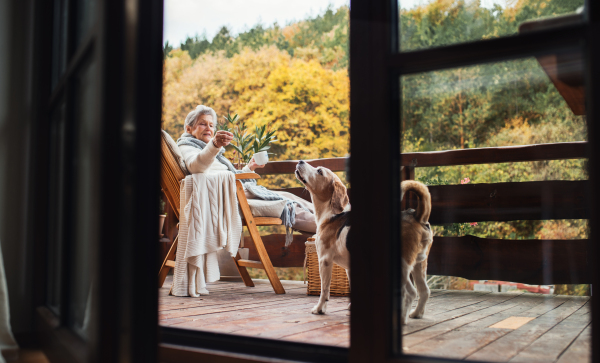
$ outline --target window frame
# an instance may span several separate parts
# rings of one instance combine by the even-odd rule
[[[399,227],[393,222],[399,220],[400,201],[397,190],[400,183],[400,139],[400,76],[410,74],[507,60],[570,49],[584,49],[586,62],[586,103],[590,151],[589,168],[591,186],[598,180],[596,145],[599,136],[594,125],[599,116],[593,105],[600,105],[598,60],[600,56],[599,45],[600,4],[587,0],[583,24],[556,29],[542,30],[530,33],[408,52],[398,52],[398,8],[394,0],[382,2],[353,1],[351,17],[351,115],[353,134],[367,135],[376,130],[377,135],[390,135],[369,143],[369,152],[352,156],[351,162],[353,190],[371,190],[370,194],[358,192],[353,200],[353,218],[362,222],[353,224],[351,245],[358,251],[351,251],[353,272],[352,285],[353,297],[352,302],[350,362],[374,361],[379,362],[445,361],[458,362],[452,359],[442,359],[402,354],[401,329],[396,325],[399,295],[397,279],[401,272]],[[598,193],[589,189],[591,214],[590,225],[597,225],[598,219],[597,209]],[[592,334],[592,362],[599,362],[599,357],[598,334]],[[593,256],[598,256],[595,246],[599,230],[592,230],[590,248]],[[365,142],[351,138],[351,148],[361,150]],[[390,241],[390,244],[378,244],[377,248],[359,241]],[[599,269],[593,265],[592,280],[597,281]],[[598,312],[597,302],[592,300],[592,312]],[[593,313],[592,324],[598,324],[598,314]],[[367,278],[356,278],[357,270]],[[379,225],[378,230],[369,230],[371,225]],[[369,175],[369,178],[356,178],[357,175]],[[377,170],[377,178],[373,178],[373,170]],[[377,334],[362,334],[362,332],[377,332]]]
[[[201,358],[214,358],[224,362],[246,362],[270,360],[304,361],[397,362],[452,361],[421,357],[398,355],[401,337],[396,322],[400,252],[398,222],[399,218],[400,148],[400,75],[516,58],[583,43],[586,51],[587,105],[590,152],[590,185],[599,180],[599,163],[595,145],[600,136],[594,124],[600,117],[594,106],[600,104],[600,3],[586,0],[586,23],[559,30],[543,30],[533,33],[403,53],[398,52],[398,7],[396,1],[353,0],[351,4],[350,28],[351,148],[356,151],[350,161],[353,189],[370,191],[353,195],[353,224],[350,236],[352,273],[351,345],[350,349],[158,327],[158,293],[155,280],[157,251],[146,248],[154,235],[155,207],[159,182],[159,133],[162,87],[162,32],[163,1],[138,1],[98,2],[96,25],[68,59],[64,81],[59,80],[54,91],[50,90],[50,71],[44,62],[50,62],[52,22],[47,20],[52,8],[38,0],[36,4],[36,44],[40,45],[39,69],[40,90],[36,93],[37,101],[34,162],[37,182],[32,193],[35,207],[47,204],[47,168],[44,163],[44,154],[50,145],[44,139],[50,107],[60,97],[56,90],[66,86],[80,64],[91,54],[99,61],[102,128],[102,221],[114,227],[102,233],[98,256],[99,293],[93,298],[97,305],[93,312],[99,323],[88,344],[83,343],[44,305],[45,291],[36,291],[35,302],[40,330],[54,361],[115,361],[121,358],[142,362],[156,361],[177,362]],[[47,245],[46,208],[35,208],[33,221],[40,221],[33,237],[37,247],[35,273],[37,287],[45,288],[44,249]],[[597,224],[600,199],[597,192],[590,190],[591,225]],[[600,363],[600,334],[592,334],[592,361]],[[600,269],[593,264],[593,282],[597,281]],[[598,301],[592,300],[592,312],[599,312]],[[357,138],[351,135],[373,135],[373,129],[378,137]],[[592,255],[597,258],[596,243],[591,243]],[[592,322],[597,325],[600,314],[592,314]],[[593,230],[590,240],[595,242],[598,231]],[[136,250],[146,251],[134,256]],[[74,26],[67,31],[72,35]]]
[[[35,1],[32,16],[35,25],[32,90],[35,117],[32,129],[31,163],[29,168],[33,180],[29,207],[33,218],[28,222],[35,247],[34,265],[27,268],[33,273],[35,327],[46,355],[54,362],[110,362],[114,361],[149,362],[157,360],[158,344],[158,293],[154,279],[158,250],[148,248],[148,241],[156,237],[156,228],[147,228],[155,225],[159,194],[160,136],[157,131],[161,124],[162,92],[162,38],[163,0],[95,2],[90,23],[77,46],[77,6],[82,0]],[[51,146],[50,125],[54,109],[64,104],[67,126],[73,126],[75,105],[74,82],[87,63],[95,62],[93,110],[100,111],[92,117],[99,125],[100,162],[89,167],[98,171],[100,187],[97,200],[88,206],[98,211],[101,228],[97,243],[93,243],[89,266],[94,283],[91,301],[91,325],[87,340],[82,339],[68,323],[69,274],[75,272],[66,262],[75,240],[67,235],[60,252],[64,266],[61,272],[61,306],[58,313],[46,305],[47,278],[46,273],[46,249],[51,247],[48,236],[51,212],[49,178],[54,174],[47,162]],[[52,31],[63,27],[54,25],[54,5],[59,1],[67,15],[60,21],[66,29],[66,38],[54,44]],[[52,85],[52,67],[53,53],[66,48],[66,67]],[[73,196],[65,196],[64,202],[70,210],[60,223],[68,230],[73,228]],[[70,164],[75,158],[71,154],[63,160]]]

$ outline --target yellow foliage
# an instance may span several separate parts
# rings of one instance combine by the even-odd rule
[[[521,3],[523,1],[507,1],[504,13],[503,14],[504,18],[509,22],[514,22],[516,18],[516,16],[520,9]]]
[[[540,239],[555,239],[559,240],[576,239],[584,239],[589,238],[589,227],[588,220],[549,220],[541,222],[541,228],[536,233],[535,238]]]
[[[520,116],[513,119],[507,121],[504,128],[499,131],[498,134],[502,134],[505,138],[511,140],[514,145],[523,145],[532,143],[534,136],[532,132],[532,129],[526,119]]]
[[[173,50],[170,52],[164,67],[164,85],[179,81],[180,76],[185,69],[191,66],[192,60],[187,51],[183,51],[179,48]]]
[[[293,39],[294,35],[299,32],[300,28],[300,24],[296,23],[289,26],[286,26],[282,31],[282,33],[285,39],[290,42],[294,40]]]

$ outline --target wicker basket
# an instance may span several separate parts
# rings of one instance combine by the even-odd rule
[[[318,258],[315,245],[314,238],[309,238],[305,245],[305,267],[306,271],[305,275],[308,280],[307,295],[313,295],[320,296],[321,290],[321,283],[320,279]],[[345,269],[334,263],[330,291],[330,296],[350,296],[350,287]]]

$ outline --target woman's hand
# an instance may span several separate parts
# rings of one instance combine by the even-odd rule
[[[215,147],[219,148],[224,147],[230,144],[233,139],[233,134],[230,132],[222,130],[218,130],[212,140],[210,141],[212,141]]]
[[[248,164],[249,169],[252,171],[253,171],[257,168],[263,168],[266,166],[264,165],[258,165],[255,161],[253,156],[252,158]]]

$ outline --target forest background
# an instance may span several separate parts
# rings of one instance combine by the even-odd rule
[[[200,103],[214,108],[219,116],[237,113],[249,128],[266,125],[275,130],[278,141],[271,147],[271,160],[286,160],[340,157],[349,154],[349,8],[345,6],[290,24],[257,25],[235,35],[225,26],[210,40],[204,35],[190,37],[176,49],[167,43],[164,48],[163,128],[176,140],[182,134],[184,117]],[[554,142],[583,141],[587,139],[585,117],[573,114],[534,58],[510,61],[406,76],[402,78],[402,152],[533,144]],[[413,50],[516,34],[522,21],[575,12],[585,0],[504,0],[504,6],[482,7],[478,0],[435,0],[423,6],[400,10],[401,50]],[[586,159],[426,168],[416,168],[416,178],[428,184],[488,183],[549,180],[587,180]],[[491,238],[530,239],[569,239],[588,238],[587,220],[553,220],[549,221],[517,221],[439,226],[435,228],[438,235],[469,234]],[[260,184],[274,188],[300,186],[293,176],[281,175],[262,178]],[[562,287],[564,293],[587,293],[587,286]],[[364,135],[365,149],[354,152],[368,152],[369,135]],[[449,282],[450,287],[458,287],[463,281]],[[232,149],[225,154],[232,158]]]

